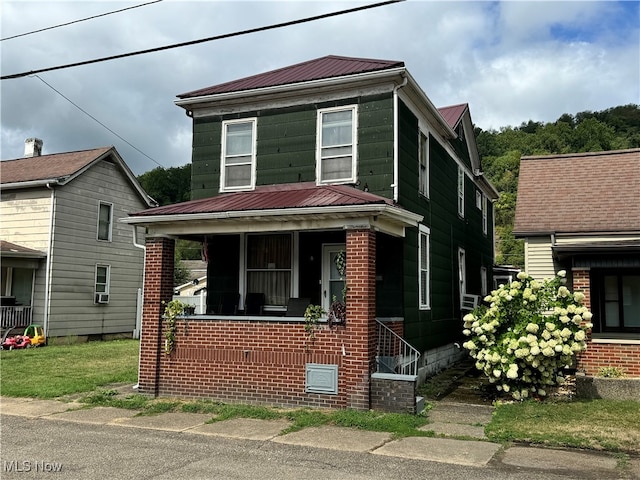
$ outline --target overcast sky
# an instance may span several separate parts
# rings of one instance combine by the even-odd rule
[[[36,137],[44,140],[44,155],[114,145],[137,176],[158,166],[181,166],[191,161],[191,121],[174,102],[178,94],[328,55],[337,55],[402,61],[436,107],[468,102],[474,123],[485,130],[518,125],[525,120],[554,121],[561,115],[640,102],[640,17],[638,1],[499,2],[409,1],[289,27],[160,52],[38,74],[40,78],[126,140],[144,155],[91,119],[35,76],[1,81],[1,159],[22,158],[25,138]],[[371,1],[188,1],[167,0],[107,16],[0,42],[1,74],[8,75],[224,34],[375,3]],[[12,36],[144,3],[112,1],[39,2],[24,0],[3,0],[0,4],[1,38]]]

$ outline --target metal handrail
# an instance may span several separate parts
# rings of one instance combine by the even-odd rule
[[[377,319],[378,329],[378,336],[376,362],[378,373],[383,373],[403,375],[417,375],[418,371],[418,361],[421,353],[391,329]]]

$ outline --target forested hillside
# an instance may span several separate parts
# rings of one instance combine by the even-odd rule
[[[495,204],[497,248],[496,263],[514,265],[524,267],[523,241],[514,239],[512,232],[515,210],[519,168],[521,156],[590,152],[634,148],[640,147],[640,107],[634,104],[615,107],[599,112],[586,111],[575,114],[563,114],[554,122],[545,123],[532,121],[524,122],[518,127],[504,127],[497,131],[484,131],[476,127],[476,138],[484,172],[501,194],[501,199]]]
[[[514,238],[512,232],[516,200],[520,156],[571,153],[623,149],[640,147],[640,109],[638,105],[630,104],[596,112],[587,111],[574,114],[563,114],[554,122],[545,123],[529,120],[516,127],[503,127],[499,131],[476,128],[476,138],[484,172],[502,195],[496,206],[497,264],[508,264],[524,267],[523,242]],[[158,168],[140,175],[138,179],[145,190],[162,205],[190,200],[190,186],[191,164],[180,167]],[[178,242],[176,256],[180,259],[200,258],[200,246],[190,242]]]

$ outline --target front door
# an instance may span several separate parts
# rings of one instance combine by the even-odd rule
[[[346,244],[325,244],[323,247],[322,280],[322,305],[325,311],[328,311],[330,306],[334,299],[343,302],[345,301],[343,293],[345,284],[345,272],[343,268],[341,272],[339,267],[346,265],[344,262],[337,261],[341,257],[344,259],[346,248]]]

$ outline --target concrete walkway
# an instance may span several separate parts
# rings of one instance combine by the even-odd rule
[[[437,437],[409,437],[393,440],[390,434],[331,426],[314,427],[287,434],[279,434],[290,425],[287,420],[262,420],[239,418],[211,423],[205,423],[214,417],[208,414],[166,413],[150,416],[136,416],[136,411],[107,407],[82,408],[80,404],[49,400],[0,397],[0,414],[17,416],[48,421],[60,421],[169,431],[192,435],[208,435],[250,440],[267,441],[317,448],[369,453],[377,455],[480,467],[489,465],[539,470],[542,479],[545,472],[570,473],[587,478],[623,478],[640,479],[640,458],[633,458],[621,466],[614,454],[517,446],[503,447],[499,444],[487,441],[482,427],[491,420],[491,407],[443,401],[437,402],[428,415],[432,422],[421,428],[426,431],[433,431]]]

